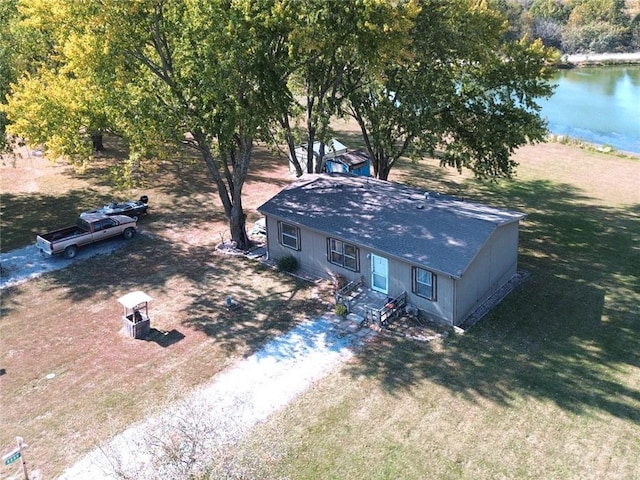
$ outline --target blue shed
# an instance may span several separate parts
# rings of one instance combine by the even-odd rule
[[[330,173],[350,173],[362,176],[370,176],[370,160],[364,151],[360,150],[341,154],[326,160],[326,171]]]

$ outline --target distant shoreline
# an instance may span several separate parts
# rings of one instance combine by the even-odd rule
[[[640,52],[633,52],[631,53],[604,53],[598,54],[594,53],[580,54],[563,54],[558,63],[558,67],[563,68],[570,68],[584,66],[615,65],[634,64],[640,64]]]

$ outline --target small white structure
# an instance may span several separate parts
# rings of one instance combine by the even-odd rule
[[[119,298],[118,301],[124,308],[124,312],[122,317],[123,325],[123,329],[128,336],[132,338],[139,339],[143,338],[150,333],[150,319],[148,315],[148,302],[153,299],[142,291],[133,291]]]
[[[321,160],[320,155],[320,151],[322,143],[319,141],[314,142],[313,149],[314,169],[318,162],[338,156],[347,153],[347,147],[343,144],[334,138],[325,144],[325,153]],[[296,157],[302,169],[303,173],[307,173],[308,144],[304,144],[296,147],[295,151]],[[296,173],[295,166],[291,158],[290,157],[289,167],[290,173],[295,174]]]

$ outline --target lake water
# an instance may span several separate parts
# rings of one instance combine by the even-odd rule
[[[549,99],[540,102],[542,107],[541,115],[548,120],[548,128],[552,134],[563,135],[601,145],[608,145],[620,151],[640,153],[640,66],[620,66],[584,68],[576,68],[569,70],[561,70],[555,75],[553,82],[557,87],[553,96]]]

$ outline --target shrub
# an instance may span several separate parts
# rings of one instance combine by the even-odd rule
[[[293,272],[297,270],[299,265],[297,259],[292,255],[288,255],[278,259],[277,264],[277,268],[282,271],[287,272]]]
[[[335,314],[339,316],[345,316],[347,313],[347,309],[346,305],[342,303],[338,303],[335,307]]]

